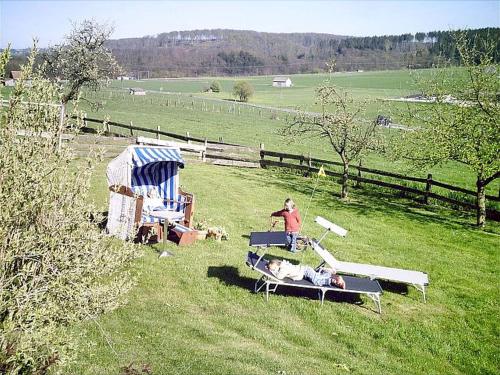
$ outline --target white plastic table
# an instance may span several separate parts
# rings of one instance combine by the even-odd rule
[[[153,211],[148,214],[151,216],[160,219],[160,220],[163,224],[163,243],[166,243],[167,239],[168,229],[168,225],[171,223],[182,220],[184,218],[184,214],[182,212],[178,212],[170,210],[156,210],[158,211]]]

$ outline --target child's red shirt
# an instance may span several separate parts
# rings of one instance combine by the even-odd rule
[[[271,216],[276,217],[282,217],[284,218],[285,226],[285,231],[288,232],[299,232],[301,224],[301,218],[299,212],[297,208],[295,208],[290,212],[284,209],[277,211],[272,213]]]

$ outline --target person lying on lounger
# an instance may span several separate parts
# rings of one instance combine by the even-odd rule
[[[306,265],[295,265],[285,260],[271,259],[268,264],[267,267],[274,276],[280,280],[287,277],[293,280],[300,280],[305,279],[318,286],[334,286],[345,290],[345,282],[341,276],[336,274],[334,270],[330,268],[322,268],[316,271],[311,267]]]

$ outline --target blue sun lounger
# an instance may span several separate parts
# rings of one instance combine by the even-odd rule
[[[260,279],[256,281],[254,288],[254,292],[258,292],[264,288],[266,295],[266,300],[269,300],[269,292],[276,292],[278,286],[287,286],[292,287],[318,290],[320,297],[321,305],[323,305],[325,295],[328,291],[355,294],[363,294],[369,297],[374,302],[379,314],[381,313],[380,297],[382,293],[382,289],[377,281],[359,277],[347,276],[343,277],[346,285],[345,289],[338,288],[333,286],[318,286],[313,284],[307,280],[300,280],[296,281],[288,278],[281,280],[276,278],[267,268],[268,261],[261,255],[248,251],[246,264],[252,269],[258,272],[262,275]]]

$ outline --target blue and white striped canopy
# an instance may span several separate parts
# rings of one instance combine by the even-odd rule
[[[145,146],[143,147],[134,147],[133,152],[132,158],[134,167],[141,167],[148,164],[157,162],[166,161],[172,161],[177,162],[182,169],[184,166],[184,161],[181,156],[179,150],[175,149],[161,148],[149,147]]]

